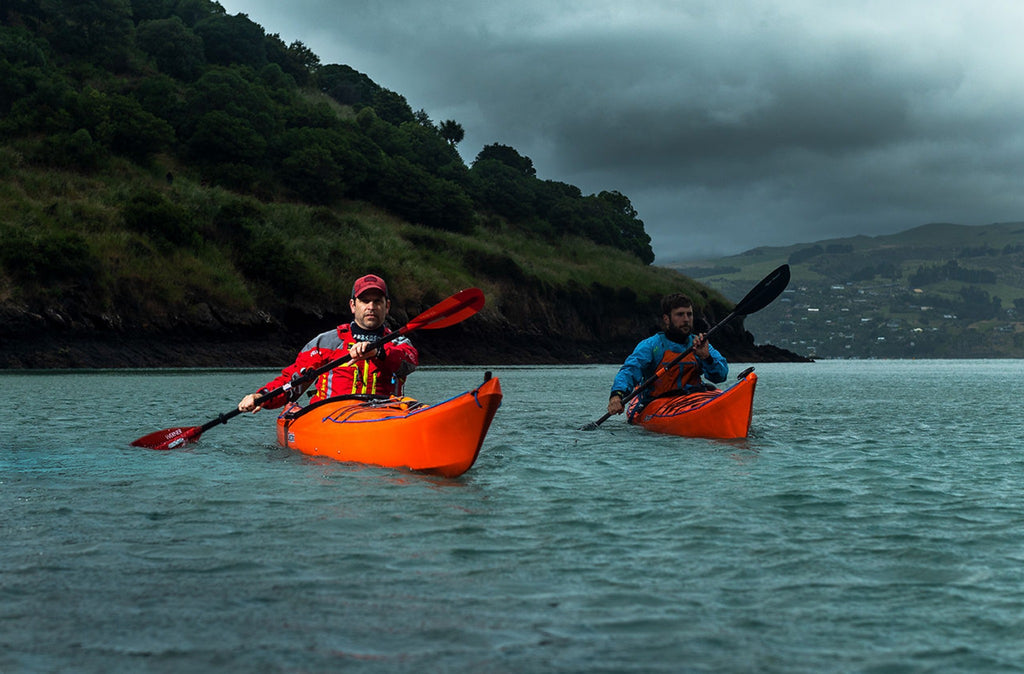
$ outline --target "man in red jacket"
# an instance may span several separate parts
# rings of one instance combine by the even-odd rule
[[[281,375],[269,382],[256,393],[246,395],[239,403],[238,410],[245,412],[258,412],[263,406],[269,409],[281,407],[290,400],[295,401],[306,387],[296,387],[272,398],[259,407],[254,404],[256,397],[297,378],[305,371],[316,368],[347,353],[351,359],[317,378],[311,403],[330,397],[349,394],[365,394],[382,396],[401,395],[406,377],[418,366],[418,352],[409,340],[403,336],[377,349],[370,348],[372,342],[391,332],[384,324],[391,305],[386,284],[379,276],[371,274],[357,279],[353,285],[350,306],[354,318],[353,322],[320,334],[303,347],[293,364],[283,369]]]

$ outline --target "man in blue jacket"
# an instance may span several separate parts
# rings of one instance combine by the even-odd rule
[[[693,304],[688,296],[676,293],[662,299],[662,331],[640,342],[620,368],[614,380],[608,406],[608,414],[621,414],[624,409],[623,400],[636,386],[651,376],[662,366],[667,364],[692,347],[692,351],[677,364],[663,373],[659,378],[634,398],[629,407],[628,416],[631,421],[651,399],[668,394],[681,394],[688,391],[704,390],[702,376],[715,384],[725,381],[728,375],[728,364],[725,358],[707,342],[704,334],[693,334],[694,319]]]

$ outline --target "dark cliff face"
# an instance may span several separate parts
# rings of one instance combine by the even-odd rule
[[[351,318],[344,304],[331,308],[288,306],[273,310],[229,314],[201,303],[180,314],[140,315],[93,311],[83,305],[67,301],[39,307],[0,304],[0,368],[278,367],[290,363],[301,346],[313,336]],[[438,330],[425,330],[412,334],[424,364],[528,364],[619,363],[629,354],[637,341],[657,330],[657,307],[641,302],[631,291],[576,287],[560,288],[539,286],[502,288],[501,298],[461,324]],[[807,359],[775,347],[755,345],[753,335],[744,330],[741,317],[723,326],[711,341],[732,362],[798,361]],[[392,325],[401,325],[430,306],[402,305],[397,301],[392,310]],[[728,308],[709,304],[705,321],[712,326],[728,314]]]

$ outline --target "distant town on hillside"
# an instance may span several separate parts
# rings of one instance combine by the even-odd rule
[[[774,265],[789,262],[793,281],[774,304],[747,318],[745,324],[760,343],[769,343],[814,358],[949,358],[1024,357],[1024,223],[1001,223],[982,226],[931,224],[889,236],[847,238],[783,247],[759,248],[735,256],[674,265],[684,273],[738,300],[756,279]]]

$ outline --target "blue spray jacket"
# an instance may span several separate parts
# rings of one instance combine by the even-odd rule
[[[660,365],[666,364],[692,346],[694,336],[690,335],[685,343],[676,342],[667,338],[664,333],[658,333],[639,343],[620,368],[612,384],[612,392],[621,391],[628,395],[639,384],[655,373]],[[639,411],[654,397],[660,393],[682,389],[686,386],[699,383],[702,376],[712,383],[724,382],[728,375],[728,362],[713,346],[709,345],[709,360],[698,359],[692,352],[675,367],[665,373],[637,396],[637,404],[631,408]]]

